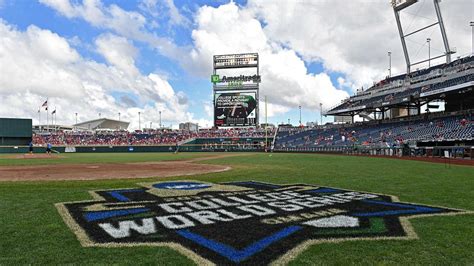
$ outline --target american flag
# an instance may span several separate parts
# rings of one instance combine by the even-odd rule
[[[48,103],[47,99],[42,105],[42,107],[47,107],[48,105],[47,101]]]

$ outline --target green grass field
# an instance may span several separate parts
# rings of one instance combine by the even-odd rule
[[[441,164],[390,159],[308,154],[267,154],[259,153],[246,156],[231,157],[202,161],[198,163],[221,164],[233,166],[232,171],[193,176],[166,178],[166,180],[191,179],[214,182],[254,180],[280,184],[291,183],[304,183],[399,196],[401,201],[474,211],[474,167],[452,165],[448,168]],[[94,181],[16,182],[0,182],[0,265],[35,264],[139,264],[186,265],[194,263],[171,248],[151,247],[128,247],[124,248],[82,247],[74,234],[65,224],[54,205],[54,203],[87,200],[91,199],[89,190],[136,187],[138,182],[164,180],[157,178]],[[410,220],[420,240],[401,240],[353,241],[313,245],[289,264],[295,265],[335,265],[352,264],[407,265],[427,264],[434,265],[474,265],[474,214],[466,215],[421,217]],[[16,165],[74,163],[91,163],[104,162],[111,163],[178,160],[210,155],[194,153],[168,154],[160,153],[138,154],[68,154],[63,158],[55,160],[32,159],[28,160],[9,159],[0,155],[0,165]]]

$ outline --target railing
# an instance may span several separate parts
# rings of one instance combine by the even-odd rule
[[[467,159],[474,160],[474,146],[439,146],[437,147],[393,147],[395,148],[383,147],[378,148],[370,147],[316,147],[286,148],[275,148],[273,152],[291,152],[314,153],[329,153],[336,154],[359,155],[398,157],[406,156],[407,157],[445,158],[446,157],[460,159]]]

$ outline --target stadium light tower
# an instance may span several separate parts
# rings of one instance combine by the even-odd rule
[[[472,50],[472,55],[474,55],[474,21],[471,21],[470,24],[471,28],[471,32],[472,44],[471,42]]]
[[[299,124],[301,127],[302,123],[302,119],[301,116],[302,118],[301,113],[301,104],[299,107]]]
[[[139,130],[141,130],[141,119],[140,121],[141,112],[138,112],[139,124]]]
[[[323,124],[322,120],[323,114],[323,109],[322,108],[323,104],[321,102],[320,104],[320,116],[321,126]]]
[[[160,130],[162,126],[161,111],[159,111],[159,112],[159,126]]]
[[[431,38],[427,38],[428,48],[428,67],[430,67],[431,55],[430,48]]]
[[[118,116],[118,120],[121,121],[121,113],[119,111]]]
[[[389,62],[389,66],[388,70],[389,72],[389,78],[391,78],[391,53],[392,55],[391,51],[388,51]]]
[[[446,57],[446,62],[448,65],[451,61],[451,54],[456,53],[450,49],[448,40],[441,12],[439,5],[440,0],[433,0],[434,8],[436,12],[437,20],[436,22],[415,30],[409,33],[405,34],[403,30],[399,13],[402,10],[409,7],[414,4],[418,2],[418,0],[392,0],[392,5],[394,12],[401,41],[406,63],[407,69],[407,74],[409,74],[411,70],[411,66],[423,63],[437,58]],[[411,63],[410,58],[406,44],[406,38],[412,35],[437,25],[439,25],[440,30],[445,50],[444,54],[431,58],[427,60],[423,60],[415,63]]]

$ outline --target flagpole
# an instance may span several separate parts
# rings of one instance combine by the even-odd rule
[[[48,102],[48,97],[46,102],[46,106],[47,120],[46,129],[49,133],[49,116],[48,111],[49,113]]]
[[[40,128],[41,122],[41,107],[39,107],[38,112],[38,120],[39,118],[38,123],[38,129],[41,130],[41,126]]]

